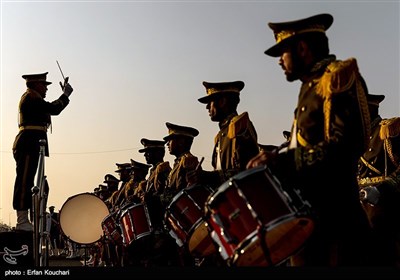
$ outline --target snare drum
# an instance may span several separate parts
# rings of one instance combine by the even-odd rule
[[[214,253],[216,249],[209,234],[208,226],[204,217],[204,206],[207,199],[212,192],[210,188],[200,185],[193,185],[180,191],[173,199],[166,210],[165,217],[165,225],[171,230],[170,233],[176,240],[177,244],[182,246],[186,245],[189,252],[195,256],[206,256]]]
[[[221,256],[230,266],[268,266],[280,264],[300,249],[313,231],[314,223],[310,215],[311,211],[310,205],[301,198],[298,191],[294,191],[290,195],[283,190],[279,182],[265,165],[251,169],[242,171],[221,185],[208,199],[206,203],[205,215],[211,229],[211,235],[216,244],[218,244]]]
[[[102,223],[102,227],[105,234],[107,238],[113,242],[115,244],[121,244],[123,243],[123,239],[120,226],[117,222],[118,220],[118,216],[119,212],[117,211],[108,215],[103,219]]]
[[[109,210],[106,204],[97,196],[91,193],[81,193],[68,198],[66,202],[63,205],[60,211],[60,226],[63,233],[67,238],[76,243],[81,244],[91,244],[100,240],[103,235],[103,229],[101,224],[104,218],[109,214]]]
[[[133,242],[143,238],[150,235],[153,231],[147,207],[145,203],[135,203],[124,206],[121,210],[121,215],[119,221],[123,239],[124,246],[130,246]]]

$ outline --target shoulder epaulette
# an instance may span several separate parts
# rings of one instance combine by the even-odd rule
[[[355,84],[357,98],[360,106],[361,114],[363,120],[364,142],[364,146],[367,145],[370,133],[370,120],[367,101],[366,98],[366,93],[360,80],[360,75],[356,59],[354,58],[350,58],[342,61],[334,61],[328,65],[324,73],[316,86],[316,93],[324,98],[323,112],[324,110],[324,128],[325,140],[329,141],[330,137],[330,124],[331,104],[332,95],[339,93],[348,91]]]
[[[243,112],[243,113],[232,118],[232,119],[229,125],[228,132],[228,138],[232,139],[236,137],[236,136],[240,134],[248,128],[249,128],[250,124],[250,120],[247,112]]]
[[[351,58],[341,61],[335,61],[329,64],[326,69],[319,82],[316,89],[317,93],[325,98],[329,98],[332,94],[337,93],[343,92],[349,89],[354,83],[359,73],[357,62],[355,58]]]
[[[181,162],[180,162],[183,167],[187,169],[192,169],[196,168],[196,167],[198,163],[198,158],[193,155],[189,153],[188,153],[181,157]]]
[[[171,168],[168,161],[166,161],[161,163],[157,166],[156,171],[158,173],[164,172],[166,171],[170,171],[171,169]]]
[[[400,117],[396,117],[389,119],[385,119],[381,121],[380,126],[381,124],[380,133],[380,137],[382,140],[394,137],[399,136],[400,132]]]

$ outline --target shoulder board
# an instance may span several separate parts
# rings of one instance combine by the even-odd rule
[[[398,136],[400,135],[400,117],[396,117],[389,119],[385,119],[380,122],[381,127],[380,130],[380,137],[382,140]]]
[[[166,161],[161,163],[157,166],[156,171],[158,173],[164,172],[166,171],[170,171],[171,169],[171,168],[168,161]]]
[[[247,129],[250,125],[250,120],[247,112],[243,112],[243,113],[237,116],[233,117],[229,125],[228,132],[228,138],[232,139]]]
[[[355,58],[350,58],[343,61],[335,61],[329,64],[326,69],[325,72],[320,79],[316,89],[317,93],[321,95],[325,98],[329,98],[332,94],[337,93],[343,92],[349,89],[354,83],[359,74],[357,62]]]
[[[197,157],[189,153],[187,154],[186,154],[182,157],[181,162],[180,162],[183,167],[187,169],[195,169],[198,163],[199,162]]]

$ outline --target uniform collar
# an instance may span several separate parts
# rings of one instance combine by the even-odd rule
[[[328,55],[327,57],[317,62],[311,67],[310,66],[310,71],[306,72],[307,73],[303,76],[306,78],[301,80],[305,81],[309,80],[311,79],[319,74],[322,74],[325,70],[327,66],[331,63],[336,60],[336,56],[334,55]]]
[[[380,115],[378,115],[375,119],[371,121],[371,128],[373,128],[379,124],[382,119]]]
[[[40,94],[40,93],[33,89],[29,88],[27,90],[28,95],[34,98],[39,98],[43,99],[43,98]]]
[[[238,115],[236,112],[234,113],[233,113],[229,115],[223,120],[220,122],[219,123],[219,128],[221,129],[227,126],[232,118]]]

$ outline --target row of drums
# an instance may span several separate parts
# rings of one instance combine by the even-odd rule
[[[302,198],[301,193],[295,189],[288,191],[283,189],[279,181],[266,166],[259,166],[239,173],[228,180],[215,190],[201,185],[193,185],[182,190],[175,196],[165,211],[164,222],[166,228],[179,246],[184,246],[195,257],[204,257],[214,254],[219,254],[228,266],[272,266],[281,264],[301,248],[314,229],[314,221],[311,214],[312,210],[310,204]],[[88,245],[99,241],[104,235],[113,242],[128,246],[154,233],[148,209],[146,203],[134,203],[126,205],[116,212],[110,213],[105,203],[98,197],[90,193],[82,193],[71,197],[65,202],[60,211],[60,222],[61,228],[66,237],[79,244]]]

